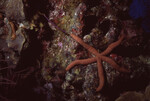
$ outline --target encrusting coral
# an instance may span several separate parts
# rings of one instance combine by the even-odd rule
[[[112,65],[112,67],[119,71],[120,72],[125,72],[127,73],[131,71],[123,67],[121,67],[117,64],[110,58],[106,57],[105,55],[109,54],[111,51],[121,43],[125,36],[123,33],[119,38],[119,40],[109,45],[107,49],[104,52],[100,53],[94,48],[87,44],[82,41],[82,39],[81,39],[77,36],[75,34],[71,34],[69,35],[79,43],[90,52],[96,56],[88,59],[76,60],[71,63],[67,66],[66,71],[70,70],[70,69],[76,65],[81,64],[83,65],[92,63],[97,61],[98,69],[98,75],[100,80],[99,81],[99,85],[97,89],[96,90],[96,91],[100,91],[103,87],[104,83],[104,77],[102,65],[101,60],[102,62],[102,60],[107,62]]]

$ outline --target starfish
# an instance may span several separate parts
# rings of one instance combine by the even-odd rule
[[[121,43],[125,36],[123,33],[119,38],[118,41],[111,43],[106,50],[105,50],[101,53],[99,53],[96,49],[91,46],[87,44],[80,38],[74,34],[70,34],[70,36],[80,44],[91,53],[96,56],[91,58],[86,59],[82,59],[76,60],[72,62],[67,66],[66,71],[67,71],[74,67],[74,66],[79,64],[83,65],[90,64],[90,63],[97,62],[98,69],[99,85],[96,90],[97,92],[101,90],[103,88],[105,80],[104,79],[104,75],[102,65],[102,61],[104,61],[108,63],[114,68],[120,72],[122,72],[129,73],[130,71],[130,70],[123,67],[120,67],[117,63],[116,65],[115,61],[108,57],[105,56],[108,54],[116,47]]]

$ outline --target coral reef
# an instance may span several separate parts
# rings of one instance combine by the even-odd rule
[[[17,101],[92,101],[124,101],[124,98],[130,100],[149,100],[149,96],[150,72],[150,41],[147,27],[144,28],[143,24],[148,25],[149,13],[147,17],[141,17],[146,20],[131,18],[131,11],[135,10],[130,6],[137,0],[61,0],[0,0],[0,90],[1,88],[0,96],[0,100]],[[130,73],[123,73],[118,71],[119,66],[130,69]],[[101,86],[98,93],[95,90],[99,85]],[[124,33],[125,37],[119,37]],[[148,0],[144,0],[148,5]],[[139,11],[132,13],[133,15]],[[118,67],[115,69],[111,67]],[[119,43],[113,44],[119,41]],[[99,70],[103,68],[103,70]]]
[[[54,51],[50,52],[45,59],[50,60],[50,62],[43,61],[46,63],[46,67],[65,68],[65,66],[76,58],[79,59],[84,59],[90,56],[90,54],[79,46],[76,42],[69,37],[68,34],[72,35],[73,32],[77,36],[82,37],[84,41],[93,46],[100,51],[102,51],[107,48],[108,45],[117,40],[117,38],[122,31],[127,35],[121,46],[126,47],[140,47],[142,50],[142,45],[144,40],[142,36],[142,29],[137,30],[138,27],[133,20],[127,20],[130,18],[125,19],[118,15],[120,11],[126,12],[128,9],[129,2],[125,1],[116,3],[108,1],[102,1],[98,4],[93,7],[88,5],[85,1],[86,12],[84,8],[81,16],[74,16],[74,10],[65,5],[72,5],[64,1],[60,3],[55,3],[54,10],[50,13],[49,18],[49,23],[50,27],[54,30],[55,36],[57,36],[54,40],[51,47],[49,49]],[[107,76],[106,87],[102,90],[102,94],[95,94],[94,91],[95,87],[99,84],[93,81],[98,81],[97,78],[98,76],[96,72],[97,70],[95,64],[84,66],[77,65],[71,71],[66,73],[66,78],[62,85],[63,92],[65,95],[65,99],[70,100],[89,100],[93,99],[97,100],[100,99],[105,101],[116,98],[117,95],[123,91],[130,89],[131,86],[127,87],[127,82],[132,85],[132,80],[134,81],[140,78],[139,82],[143,82],[142,78],[146,77],[147,75],[145,67],[141,67],[142,64],[146,64],[141,62],[140,58],[137,65],[135,69],[133,63],[128,61],[134,61],[139,57],[132,58],[124,57],[126,53],[121,50],[118,52],[121,48],[117,48],[119,49],[114,51],[124,56],[116,56],[111,55],[113,59],[120,64],[124,65],[125,67],[129,67],[132,71],[128,75],[120,73],[110,68],[111,67],[107,62],[102,62],[103,66],[104,66],[104,70]],[[78,9],[84,5],[79,1],[77,6],[77,4],[70,1],[74,6],[71,6],[75,8],[76,12],[83,9]],[[116,90],[120,89],[114,96],[110,96],[107,90],[110,88]],[[99,18],[92,27],[87,22],[94,19],[89,18],[95,18],[96,15],[96,19]],[[53,52],[58,50],[59,51],[70,50],[73,52],[61,52],[63,53],[57,52]],[[59,59],[55,59],[56,57],[60,57],[58,58],[65,62],[55,62]],[[44,77],[48,77],[48,75],[51,75],[51,79],[47,80],[51,82],[53,77],[51,73]],[[57,38],[61,39],[62,41],[56,43]],[[53,66],[52,67],[53,63],[57,64],[59,63],[59,66]],[[62,5],[62,8],[57,7],[56,4]],[[105,89],[108,94],[103,95]],[[53,54],[51,53],[55,53],[55,55],[51,56],[49,54]],[[126,87],[127,88],[121,88],[121,85]],[[68,55],[61,55],[65,53],[68,53]],[[71,42],[72,47],[68,46]],[[65,58],[71,56],[74,58]],[[63,23],[61,23],[61,19],[63,19]],[[63,40],[64,36],[67,40]],[[63,48],[63,46],[67,46],[69,47]],[[142,71],[139,75],[138,71]],[[89,74],[89,78],[85,73]],[[83,25],[79,28],[78,25]],[[55,46],[58,48],[51,48]],[[121,83],[120,87],[117,85]],[[59,37],[58,34],[63,36]],[[102,12],[105,15],[101,15]],[[61,53],[58,56],[57,53]],[[86,66],[87,68],[81,68]],[[70,23],[72,21],[75,23]],[[90,69],[87,67],[92,67]],[[145,83],[149,80],[147,79]],[[78,85],[83,85],[79,87]],[[132,89],[137,89],[136,87]],[[69,98],[66,96],[70,96]],[[120,3],[122,6],[121,8]],[[104,9],[107,8],[107,10]]]
[[[16,65],[17,64],[19,60],[19,56],[21,52],[21,51],[23,48],[24,42],[25,44],[26,37],[24,29],[20,26],[18,26],[16,30],[15,25],[12,21],[9,21],[7,17],[3,16],[1,20],[3,23],[3,24],[0,29],[0,41],[1,45],[0,43],[1,58],[0,62],[5,61],[6,63],[7,65],[8,63],[8,67],[12,65]],[[1,63],[1,67],[5,67],[6,66],[2,65],[4,63]],[[21,23],[18,22],[18,24],[22,25],[21,24]]]

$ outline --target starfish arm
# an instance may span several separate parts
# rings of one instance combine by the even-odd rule
[[[104,79],[104,75],[102,65],[101,60],[98,56],[97,59],[98,70],[99,84],[99,85],[96,90],[97,92],[101,90],[103,88],[105,80]]]
[[[108,46],[108,47],[105,51],[100,54],[102,55],[106,55],[110,53],[113,49],[119,45],[120,45],[120,44],[124,38],[124,34],[122,34],[118,41],[114,42]]]
[[[88,64],[95,62],[96,62],[97,58],[96,60],[96,57],[94,57],[92,58],[79,60],[76,60],[71,63],[67,66],[66,71],[70,70],[70,69],[76,65],[81,64],[83,65]]]
[[[96,49],[91,46],[87,44],[80,38],[74,34],[70,34],[70,36],[80,44],[86,49],[90,52],[96,56],[97,55],[99,55],[99,53]]]
[[[9,22],[10,25],[12,30],[11,37],[12,41],[13,40],[16,38],[16,34],[15,29],[13,22]]]
[[[116,65],[115,61],[110,58],[109,58],[105,56],[100,56],[102,60],[107,62],[108,63],[114,68],[120,72],[129,72],[131,71],[123,67],[120,67],[117,63]]]

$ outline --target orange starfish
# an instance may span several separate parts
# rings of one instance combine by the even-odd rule
[[[12,30],[11,37],[12,41],[13,40],[16,38],[16,34],[15,29],[13,22],[9,22],[10,25]]]
[[[120,67],[117,63],[116,65],[115,61],[110,58],[106,57],[105,55],[109,54],[113,49],[119,45],[120,45],[120,44],[124,38],[125,37],[124,34],[122,34],[118,41],[115,42],[109,45],[108,47],[104,52],[100,53],[94,48],[93,47],[89,45],[84,42],[83,41],[82,39],[77,36],[73,34],[71,34],[69,35],[85,48],[90,52],[95,55],[95,57],[89,58],[88,59],[76,60],[71,63],[67,66],[66,71],[70,70],[70,69],[76,65],[80,64],[84,65],[89,64],[95,62],[97,62],[98,69],[99,85],[97,89],[96,90],[96,91],[100,91],[103,88],[105,80],[104,79],[104,75],[101,61],[103,61],[101,60],[108,62],[111,66],[112,64],[112,67],[121,72],[127,72],[127,73],[131,71],[123,67]]]

